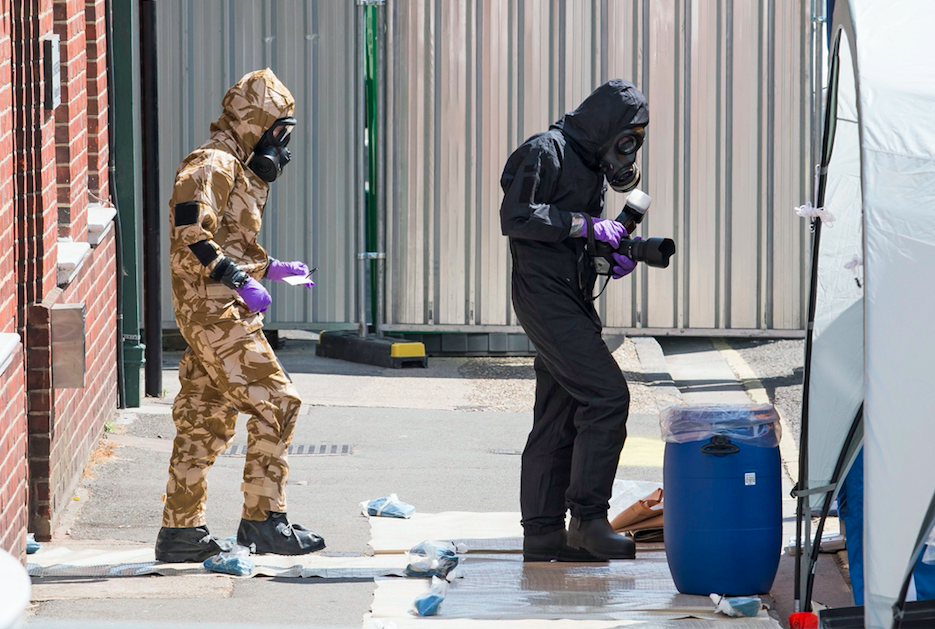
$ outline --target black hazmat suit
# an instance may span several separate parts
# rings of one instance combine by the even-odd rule
[[[511,296],[517,317],[537,350],[534,424],[522,456],[521,505],[524,531],[532,536],[564,528],[566,509],[582,520],[606,518],[613,482],[626,434],[629,399],[627,383],[601,336],[602,324],[591,297],[597,277],[584,251],[585,238],[569,237],[574,213],[600,217],[604,208],[605,183],[597,150],[626,128],[649,124],[646,98],[630,82],[615,79],[599,87],[577,109],[564,115],[545,132],[532,136],[508,158],[500,183],[505,195],[500,212],[502,233],[509,237],[513,263]]]

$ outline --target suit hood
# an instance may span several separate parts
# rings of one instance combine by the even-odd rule
[[[295,101],[289,90],[270,69],[265,69],[248,73],[229,89],[222,100],[223,112],[216,122],[211,125],[211,133],[228,132],[237,145],[238,158],[243,162],[250,155],[263,134],[277,119],[294,115]]]
[[[593,169],[597,169],[600,161],[597,155],[598,149],[622,131],[630,127],[645,126],[649,123],[648,104],[644,95],[631,83],[622,79],[613,79],[597,88],[574,110],[567,113],[550,127],[560,130],[586,164]]]

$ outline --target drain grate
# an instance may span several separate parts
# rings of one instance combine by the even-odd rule
[[[341,445],[333,444],[313,444],[309,445],[289,445],[288,452],[288,456],[309,456],[332,455],[349,455],[353,454],[353,446],[346,444]],[[220,456],[245,456],[247,453],[247,445],[235,445],[224,451]]]

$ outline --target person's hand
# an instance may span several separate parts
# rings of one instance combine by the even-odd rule
[[[595,239],[609,244],[615,249],[619,246],[620,240],[628,235],[626,230],[621,223],[610,219],[601,219],[590,217],[593,223],[594,235]],[[587,238],[587,232],[583,235]]]
[[[615,261],[615,265],[612,270],[613,274],[613,279],[619,279],[631,273],[636,267],[636,263],[629,258],[621,254],[615,253],[611,253]]]
[[[308,289],[314,286],[314,282],[311,280],[309,267],[303,262],[299,261],[285,262],[270,258],[268,269],[265,277],[273,281],[283,281],[288,277],[304,276],[308,281],[304,284]]]
[[[242,287],[235,289],[238,294],[251,312],[264,312],[271,304],[271,296],[261,283],[250,277]]]

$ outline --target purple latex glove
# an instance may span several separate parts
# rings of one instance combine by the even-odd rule
[[[308,277],[310,272],[308,266],[303,262],[299,261],[285,262],[270,258],[268,269],[265,277],[273,281],[284,281],[285,277],[300,276],[304,276]],[[311,288],[314,284],[309,277],[305,286]]]
[[[613,274],[613,279],[619,279],[631,273],[636,267],[636,262],[634,262],[629,258],[621,254],[613,253],[612,256],[616,263],[612,270]]]
[[[610,219],[602,219],[591,217],[594,228],[594,235],[595,239],[609,244],[615,249],[618,247],[621,239],[627,237],[627,232],[621,223]],[[586,231],[583,237],[587,237]]]
[[[251,312],[265,312],[271,303],[271,296],[261,284],[250,276],[244,285],[236,290],[238,294],[245,303]]]

